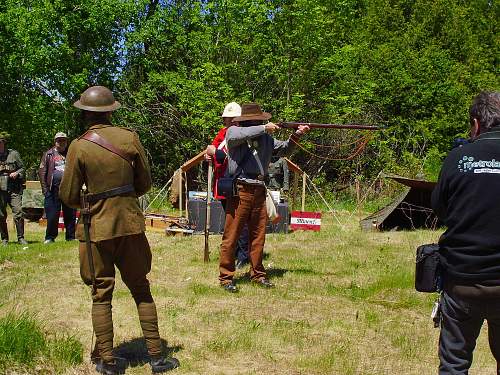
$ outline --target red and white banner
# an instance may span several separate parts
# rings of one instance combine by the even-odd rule
[[[290,226],[291,230],[307,230],[320,231],[321,227],[321,213],[319,212],[294,211],[293,211],[292,211],[291,215],[291,219]]]
[[[65,229],[64,222],[63,211],[61,210],[59,214],[58,227],[59,229],[64,231]],[[77,222],[79,217],[80,212],[78,210],[76,213],[75,224],[75,226]]]

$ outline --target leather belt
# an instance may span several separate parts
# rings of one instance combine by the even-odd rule
[[[268,180],[269,177],[268,176],[264,176],[261,174],[249,174],[245,173],[242,177],[256,180],[260,181],[264,181]]]
[[[88,194],[86,198],[88,202],[92,204],[97,202],[97,201],[124,194],[132,192],[135,192],[134,186],[131,184],[127,185],[126,185],[115,188],[99,193],[92,194]]]

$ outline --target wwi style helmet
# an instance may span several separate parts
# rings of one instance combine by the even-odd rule
[[[80,99],[73,104],[76,108],[87,111],[94,112],[109,112],[114,111],[121,107],[121,104],[115,100],[113,93],[107,88],[103,86],[92,86],[86,90],[82,93]]]

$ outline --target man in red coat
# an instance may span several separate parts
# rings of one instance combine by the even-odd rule
[[[227,167],[227,149],[225,137],[228,128],[233,125],[237,125],[237,123],[231,121],[236,117],[241,116],[241,108],[239,104],[235,102],[231,102],[225,106],[222,116],[224,127],[219,130],[211,145],[207,146],[205,157],[207,161],[214,163],[214,173],[213,190],[215,199],[220,199],[225,211],[226,202],[225,197],[218,194],[217,187],[217,182],[219,178],[224,177]],[[248,230],[246,225],[238,241],[236,256],[237,260],[236,265],[237,268],[241,268],[249,262],[248,253]]]

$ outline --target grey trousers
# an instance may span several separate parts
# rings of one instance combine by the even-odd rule
[[[14,193],[6,191],[0,191],[0,233],[2,241],[9,238],[8,234],[7,219],[7,205],[11,206],[14,222],[16,227],[17,235],[18,239],[24,238],[24,220],[22,210],[22,193]]]
[[[442,315],[442,323],[439,342],[439,357],[440,361],[439,372],[440,375],[466,375],[472,363],[474,348],[484,320],[488,321],[488,329],[490,349],[494,357],[497,361],[497,374],[500,374],[500,368],[498,364],[500,360],[500,298],[496,299],[486,299],[474,298],[466,299],[443,292],[441,305]]]

